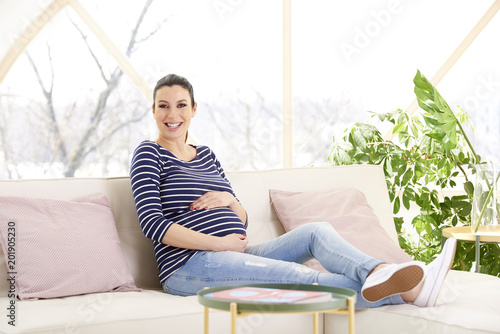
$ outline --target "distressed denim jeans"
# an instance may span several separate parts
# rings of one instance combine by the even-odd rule
[[[368,275],[375,267],[383,262],[373,258],[361,252],[343,239],[329,223],[320,222],[306,224],[270,241],[257,245],[247,247],[245,253],[226,251],[222,252],[200,251],[164,282],[163,288],[167,293],[184,296],[193,295],[206,287],[259,283],[316,284],[347,288],[357,291],[357,297],[356,308],[362,308],[375,307],[387,304],[400,304],[405,303],[398,294],[374,303],[368,302],[361,297],[360,290]],[[309,268],[302,264],[313,258],[317,259],[329,273],[320,272]]]

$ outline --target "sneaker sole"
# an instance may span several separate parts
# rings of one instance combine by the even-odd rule
[[[407,292],[416,287],[422,280],[424,276],[424,270],[419,265],[413,265],[401,269],[396,272],[388,279],[382,283],[366,289],[362,291],[363,298],[369,302],[376,302],[378,301],[396,294]]]

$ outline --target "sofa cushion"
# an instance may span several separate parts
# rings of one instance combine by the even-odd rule
[[[59,297],[100,292],[123,291],[137,291],[136,287],[123,254],[112,213],[105,195],[97,194],[75,201],[71,201],[17,197],[0,197],[0,228],[2,247],[9,272],[13,272],[17,295],[20,300]]]
[[[324,221],[329,222],[344,239],[363,252],[377,259],[391,263],[398,263],[411,261],[411,257],[400,248],[390,237],[381,225],[362,192],[356,189],[341,189],[333,191],[321,191],[295,192],[270,189],[271,201],[279,219],[287,232],[307,223]],[[317,270],[326,271],[315,259],[306,264]]]
[[[203,333],[204,323],[204,308],[198,301],[198,296],[185,297],[170,295],[162,291],[147,290],[141,292],[105,293],[76,296],[45,300],[35,300],[27,302],[18,302],[16,306],[19,317],[15,327],[9,325],[7,320],[1,319],[0,324],[0,333],[47,334],[130,334],[151,333],[174,334],[193,334]],[[248,317],[242,317],[237,320],[237,333],[243,334],[307,333],[311,331],[312,323],[310,314],[255,314]],[[230,333],[231,327],[230,313],[213,309],[209,309],[209,325],[211,334]],[[0,306],[8,305],[9,301],[7,297],[0,295]],[[320,324],[324,316],[320,315]]]

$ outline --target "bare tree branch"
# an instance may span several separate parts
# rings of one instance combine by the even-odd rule
[[[25,52],[27,56],[30,64],[37,78],[37,80],[44,96],[47,104],[46,115],[47,116],[49,125],[55,138],[55,145],[56,149],[55,152],[58,152],[63,160],[63,161],[67,158],[67,153],[58,123],[53,101],[53,84],[54,74],[51,54],[50,52],[50,48],[48,45],[49,55],[49,61],[50,63],[52,76],[50,86],[50,90],[46,89],[42,78],[40,74],[37,66],[28,51]]]
[[[126,52],[127,57],[130,57],[134,48],[134,46],[137,42],[136,38],[140,27],[143,21],[145,16],[151,5],[153,1],[154,0],[146,0],[146,2],[133,30],[131,34],[131,36]],[[151,38],[152,34],[150,34]]]
[[[49,91],[52,98],[53,89],[54,85],[54,68],[52,60],[52,54],[51,49],[49,44],[47,44],[47,52],[49,61],[50,69],[51,74],[50,87]]]
[[[95,137],[98,133],[98,127],[106,110],[107,102],[111,94],[117,87],[123,74],[121,67],[116,67],[108,81],[106,83],[106,87],[100,94],[97,104],[91,117],[91,121],[80,140],[69,161],[64,172],[65,176],[73,176],[78,167],[82,164],[86,156],[92,151],[104,143],[104,140],[97,141],[98,145],[90,145],[91,139]],[[136,38],[140,27],[143,22],[153,0],[147,0],[137,20],[134,28],[131,33],[125,54],[130,57],[136,43]],[[87,48],[92,52],[89,44],[87,43]],[[118,130],[112,130],[111,136]]]
[[[161,29],[163,24],[167,22],[169,19],[168,17],[160,22],[154,30],[153,30],[147,35],[139,40],[136,41],[135,47],[139,46],[139,45],[148,40],[153,36]]]
[[[109,84],[109,80],[104,72],[103,67],[100,62],[98,58],[90,45],[89,46],[88,40],[88,36],[84,34],[84,33],[72,18],[69,19],[80,34],[87,47],[87,48],[95,62],[101,74],[102,79],[104,80],[106,84]]]
[[[115,134],[121,130],[125,127],[130,125],[131,124],[142,121],[147,113],[149,113],[149,109],[142,114],[119,123],[109,130],[105,135],[101,136],[99,140],[90,146],[86,147],[85,150],[86,155],[90,154],[105,143],[112,138],[114,134]]]
[[[40,74],[38,70],[38,68],[27,49],[25,52],[27,56],[31,66],[35,74],[40,87],[42,91],[42,92],[46,98],[50,98],[51,92],[48,92],[50,91],[46,89]]]

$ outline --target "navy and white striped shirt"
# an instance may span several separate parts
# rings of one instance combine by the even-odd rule
[[[171,152],[152,141],[144,141],[135,150],[132,161],[130,174],[132,190],[141,227],[146,237],[152,239],[156,258],[159,270],[159,276],[161,284],[173,273],[184,265],[198,251],[170,246],[161,242],[169,227],[174,223],[199,232],[215,236],[223,236],[234,233],[246,234],[245,227],[240,218],[228,207],[224,207],[205,210],[190,210],[190,204],[203,194],[210,191],[227,191],[236,197],[227,178],[220,164],[212,151],[207,146],[196,146],[197,155],[192,161],[182,161],[175,157]]]

